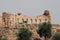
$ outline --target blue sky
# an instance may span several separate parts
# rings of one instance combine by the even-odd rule
[[[2,12],[8,12],[12,14],[13,12],[13,14],[16,13],[22,13],[22,14],[31,16],[42,15],[45,9],[51,10],[50,11],[50,12],[52,16],[52,23],[56,24],[60,24],[60,0],[0,0],[0,15],[2,15]]]

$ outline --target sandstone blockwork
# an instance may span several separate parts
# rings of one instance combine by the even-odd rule
[[[45,10],[43,14],[44,15],[39,15],[34,17],[26,16],[28,15],[23,15],[20,13],[15,14],[11,14],[6,12],[3,12],[1,17],[0,18],[0,25],[2,29],[2,36],[7,36],[8,40],[17,40],[17,35],[16,35],[18,32],[18,28],[22,27],[27,28],[29,28],[33,34],[33,39],[35,40],[35,38],[38,39],[36,38],[40,39],[40,38],[36,31],[38,27],[38,24],[41,23],[50,21],[52,24],[52,18],[49,11],[47,10]],[[60,25],[56,24],[51,25],[53,26],[52,29],[52,33],[56,32],[56,31],[60,32],[60,30],[58,29],[60,26]]]

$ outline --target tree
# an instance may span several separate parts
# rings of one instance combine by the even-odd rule
[[[52,26],[50,22],[43,22],[45,23],[41,23],[38,25],[39,27],[37,31],[37,33],[38,33],[40,37],[44,37],[45,39],[46,40],[48,40],[46,38],[50,38],[52,36],[51,32],[51,28]]]
[[[58,33],[54,34],[54,36],[52,38],[52,40],[60,40],[60,33]]]
[[[18,32],[18,33],[17,37],[18,35],[18,40],[31,40],[32,34],[33,33],[29,30],[25,28],[20,28]]]

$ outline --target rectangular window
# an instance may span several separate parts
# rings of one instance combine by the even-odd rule
[[[17,22],[19,23],[19,18],[17,18]]]
[[[37,22],[37,19],[35,19],[35,22]]]
[[[10,22],[12,26],[14,23],[14,18],[11,18],[11,22]]]
[[[24,19],[21,20],[24,22]]]
[[[4,21],[5,23],[5,19],[4,17]]]
[[[45,22],[48,22],[47,18],[46,20],[45,18]]]
[[[38,20],[41,22],[41,19]]]
[[[31,23],[33,21],[31,18]]]

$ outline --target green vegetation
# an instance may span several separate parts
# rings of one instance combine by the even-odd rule
[[[58,33],[54,34],[54,36],[52,38],[52,40],[60,40],[60,33]]]
[[[38,25],[39,27],[37,31],[37,33],[38,33],[40,37],[44,37],[45,39],[46,40],[48,39],[46,38],[50,38],[52,36],[51,31],[52,26],[50,22],[43,22],[45,23],[41,23]]]
[[[32,35],[31,31],[25,28],[20,28],[18,32],[18,36],[17,34],[18,40],[31,40]]]

